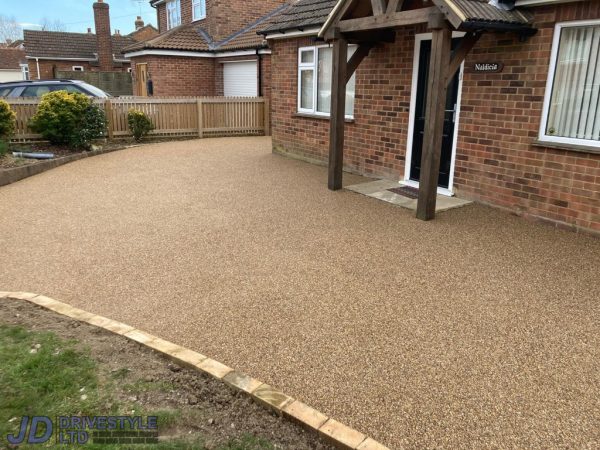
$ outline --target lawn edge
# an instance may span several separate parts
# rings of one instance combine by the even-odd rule
[[[0,299],[8,299],[26,301],[69,318],[98,327],[136,342],[147,348],[158,352],[180,365],[208,375],[249,396],[258,404],[300,425],[309,431],[316,433],[327,442],[340,449],[357,450],[388,450],[390,449],[362,433],[341,423],[298,400],[262,382],[199,353],[165,340],[123,323],[91,313],[43,295],[25,292],[0,292]]]

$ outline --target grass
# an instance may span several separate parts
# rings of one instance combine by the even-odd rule
[[[102,385],[99,381],[99,366],[90,356],[89,351],[81,350],[75,341],[66,341],[49,332],[31,332],[20,327],[0,325],[0,449],[7,443],[6,436],[17,432],[22,416],[46,416],[51,418],[59,416],[106,415],[127,415],[124,411],[131,411],[132,405],[120,405],[115,395],[113,381],[127,377],[127,369],[120,370],[112,374],[112,379]],[[195,435],[189,440],[175,440],[152,445],[135,445],[136,449],[160,450],[165,449],[205,449],[202,437]],[[248,435],[225,443],[217,450],[266,450],[274,447],[268,442]],[[179,410],[162,410],[139,413],[143,409],[133,404],[136,414],[158,416],[159,431],[176,426],[182,415]],[[175,387],[167,383],[159,383],[154,388],[141,381],[127,386],[132,390],[140,392],[151,389],[167,390]],[[109,450],[126,448],[118,445],[101,445],[87,444],[85,448]],[[57,448],[68,448],[55,446],[53,436],[47,444]],[[19,448],[31,448],[25,445]],[[105,405],[112,405],[109,410]]]

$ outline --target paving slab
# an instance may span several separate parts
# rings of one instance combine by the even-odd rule
[[[346,186],[345,189],[365,195],[398,206],[414,211],[417,209],[417,199],[410,198],[390,191],[390,189],[404,186],[403,183],[394,180],[380,179],[382,180],[368,181],[357,184]],[[436,202],[436,212],[441,212],[469,205],[473,203],[472,201],[459,198],[455,196],[438,194]]]

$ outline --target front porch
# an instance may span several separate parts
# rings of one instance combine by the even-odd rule
[[[383,179],[374,181],[346,186],[345,189],[398,206],[414,211],[417,211],[418,195],[418,189],[398,183],[397,181]],[[473,203],[472,201],[461,199],[451,195],[446,195],[438,193],[436,200],[436,213],[465,206]]]

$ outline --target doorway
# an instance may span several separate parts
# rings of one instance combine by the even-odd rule
[[[147,87],[148,75],[148,67],[147,63],[139,63],[135,65],[136,75],[136,92],[137,96],[147,97],[148,95]]]
[[[416,35],[412,90],[408,138],[407,143],[407,153],[404,184],[418,186],[420,175],[421,158],[425,125],[425,113],[427,97],[427,85],[429,69],[429,62],[431,51],[431,34]],[[441,152],[440,169],[438,180],[438,190],[440,194],[452,195],[452,191],[456,146],[462,82],[463,67],[461,66],[448,88],[445,110],[444,127]],[[453,35],[452,46],[454,50],[460,42],[460,35]]]

